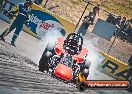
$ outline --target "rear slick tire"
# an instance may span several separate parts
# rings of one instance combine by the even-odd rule
[[[49,71],[48,60],[49,59],[43,52],[43,54],[39,62],[39,71],[43,72],[46,71],[48,72]]]

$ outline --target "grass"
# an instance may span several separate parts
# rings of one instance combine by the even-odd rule
[[[102,4],[101,5],[101,8],[118,16],[119,15],[123,16],[124,17],[131,18],[132,16],[132,0],[107,0],[107,1],[102,3],[101,0],[99,1],[100,0],[95,1],[95,0],[91,3],[95,5],[98,3]],[[79,4],[83,2],[83,0],[70,0],[73,5],[75,4]],[[100,2],[97,2],[98,1]]]
[[[48,6],[46,7],[50,7],[50,6],[59,4],[59,7],[53,10],[57,13],[57,14],[73,22],[77,23],[79,19],[80,18],[83,11],[86,5],[83,0],[49,0],[48,4],[47,4]],[[105,10],[112,13],[117,16],[119,16],[119,15],[123,17],[131,18],[132,16],[132,0],[127,0],[127,2],[124,1],[126,0],[108,0],[105,2],[101,3],[101,0],[93,0],[95,1],[91,2],[93,5],[97,5],[95,4],[100,3],[101,5],[101,9]],[[105,19],[106,19],[107,15],[107,13],[103,11],[101,12],[100,13],[100,18]],[[91,11],[93,7],[92,5],[89,5],[84,15],[88,14],[90,10]],[[98,1],[100,2],[97,2]]]
[[[119,15],[123,17],[131,18],[132,16],[132,0],[108,0],[107,2],[101,3],[101,7],[110,12],[113,13],[118,16]]]
[[[113,14],[117,16],[127,17],[125,18],[130,19],[132,16],[132,0],[107,0],[107,1],[102,3],[102,2],[93,1],[92,4],[96,5],[98,3],[102,4],[101,5],[101,9],[105,10],[112,13]],[[70,0],[73,5],[76,4],[80,4],[83,6],[85,5],[81,3],[83,3],[83,1],[81,0]],[[101,16],[106,17],[107,13],[101,13]],[[88,10],[91,10],[93,6],[90,6],[89,8],[88,6]]]
[[[75,4],[79,4],[80,2],[80,0],[70,0],[71,3]]]

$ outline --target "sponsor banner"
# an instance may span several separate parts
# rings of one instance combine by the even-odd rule
[[[127,74],[130,67],[129,66],[129,65],[119,60],[118,60],[115,58],[105,53],[100,51],[100,52],[105,58],[104,62],[100,65],[99,70],[104,73],[118,80],[126,80],[127,78]]]
[[[27,29],[28,33],[31,32],[37,35],[38,38],[41,38],[45,33],[45,32],[50,30],[54,28],[55,28],[63,34],[61,35],[65,35],[66,32],[68,34],[74,32],[75,28],[75,24],[71,22],[70,22],[63,18],[57,15],[56,14],[44,9],[43,8],[38,6],[34,4],[33,3],[32,8],[29,20],[28,31]]]
[[[92,32],[97,35],[109,41],[110,41],[113,35],[116,30],[116,26],[113,25],[101,19],[98,19],[94,28]]]
[[[25,32],[29,33],[31,35],[40,39],[45,35],[46,31],[48,31],[52,29],[60,31],[61,34],[63,35],[68,34],[74,32],[75,28],[75,24],[57,15],[56,14],[49,11],[35,4],[32,4],[31,9],[31,11],[29,19],[29,24],[25,26],[23,27],[25,28],[23,28]],[[9,4],[2,1],[2,3],[0,2],[3,6],[5,3],[7,8],[3,8],[2,10],[11,11],[18,2],[15,2],[19,0],[8,0],[8,2],[10,2]],[[7,22],[11,22],[9,18],[8,19],[8,14],[5,15],[2,11],[0,17],[0,18]],[[8,5],[11,3],[12,3],[12,7]]]

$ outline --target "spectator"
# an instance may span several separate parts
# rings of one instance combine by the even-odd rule
[[[124,30],[127,26],[126,20],[126,16],[125,18],[124,16],[120,23],[120,24],[121,31],[125,31]]]
[[[116,18],[115,19],[113,22],[114,25],[119,26],[120,26],[121,18],[121,16],[119,16]]]
[[[132,19],[129,20],[129,18],[126,22],[126,26],[127,24],[126,29],[132,28]]]
[[[100,4],[97,4],[93,9],[93,18],[94,20],[97,14],[98,14],[99,17]]]
[[[126,39],[128,42],[132,42],[132,25],[131,21],[132,19],[128,20],[126,22],[127,25],[125,29],[124,28],[124,32],[126,33]]]
[[[115,18],[113,14],[109,13],[108,16],[107,20],[105,20],[109,23],[114,24],[114,22]]]
[[[117,30],[116,31],[114,34],[114,35],[119,36],[120,30],[121,17],[122,16],[118,16],[117,19],[116,17],[113,23],[115,25],[116,25]]]
[[[32,1],[30,0],[26,0],[26,2],[24,3],[19,4],[18,9],[13,12],[13,13],[17,13],[18,11],[18,14],[13,22],[10,27],[9,30],[7,30],[0,35],[0,40],[1,40],[5,41],[4,37],[8,35],[10,32],[16,28],[16,29],[12,38],[11,45],[15,46],[15,42],[20,33],[22,29],[24,24],[25,24],[28,19],[30,10],[30,5],[31,7]]]
[[[78,34],[82,34],[84,37],[86,33],[89,26],[89,25],[93,24],[93,19],[94,21],[93,16],[93,12],[89,12],[89,15],[84,17],[84,18],[83,22],[78,31]]]
[[[125,30],[127,26],[126,22],[126,18],[124,16],[123,18],[120,22],[119,26],[120,28],[119,29],[118,36],[123,40],[125,40],[126,34],[124,33],[124,29]]]

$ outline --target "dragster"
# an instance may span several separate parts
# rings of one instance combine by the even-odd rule
[[[71,33],[65,39],[62,37],[57,38],[57,41],[55,45],[50,45],[52,44],[48,43],[43,53],[39,62],[39,71],[44,72],[44,71],[49,72],[51,73],[51,77],[52,76],[66,82],[70,83],[74,83],[76,84],[80,82],[84,82],[87,78],[89,74],[89,72],[90,62],[86,62],[86,56],[88,55],[88,51],[87,49],[83,47],[83,39],[80,35],[75,33]]]

